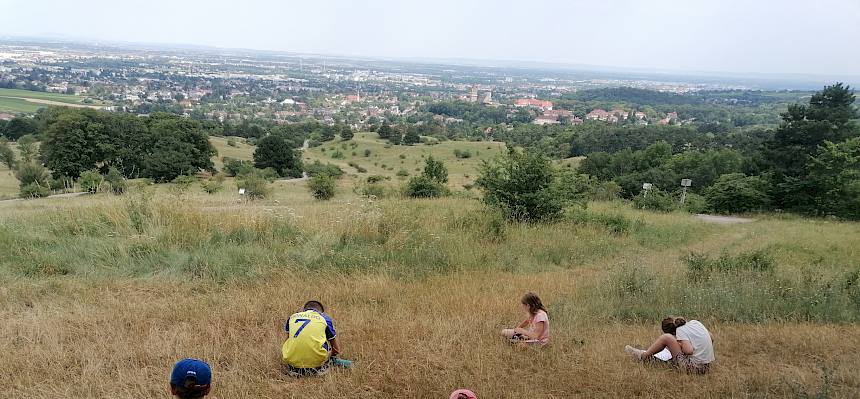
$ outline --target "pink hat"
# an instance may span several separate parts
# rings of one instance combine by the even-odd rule
[[[449,399],[477,399],[477,397],[475,393],[470,390],[466,389],[459,389],[453,392],[452,392]]]

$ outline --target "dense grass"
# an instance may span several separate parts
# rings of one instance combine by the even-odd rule
[[[592,203],[553,224],[520,225],[507,223],[466,197],[426,200],[388,199],[374,202],[351,194],[357,179],[346,178],[333,201],[316,202],[301,182],[276,183],[272,198],[254,203],[240,202],[233,189],[209,196],[194,188],[182,194],[165,186],[132,189],[125,197],[106,195],[0,203],[0,315],[0,360],[12,373],[0,374],[0,396],[42,398],[65,397],[164,397],[165,378],[173,361],[184,356],[202,357],[214,365],[217,397],[288,397],[302,391],[305,397],[442,397],[461,385],[474,389],[482,397],[663,397],[667,386],[692,397],[786,397],[827,390],[835,397],[849,397],[860,389],[860,334],[856,286],[860,224],[768,217],[753,223],[722,226],[704,223],[685,213],[643,213],[623,203]],[[355,369],[317,379],[293,380],[278,372],[279,326],[305,299],[321,298],[333,314],[346,355],[357,361]],[[620,352],[625,344],[645,344],[659,332],[658,319],[671,312],[702,320],[715,335],[718,361],[708,376],[689,376],[633,364]],[[548,305],[553,334],[551,347],[519,352],[496,337],[495,330],[520,320],[518,297],[527,290],[537,291]]]

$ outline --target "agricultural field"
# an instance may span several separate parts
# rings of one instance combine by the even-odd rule
[[[81,107],[102,108],[104,104],[98,101],[89,100],[85,97],[55,93],[40,92],[24,90],[0,88],[0,112],[19,113],[32,113],[41,108],[51,105]]]
[[[250,203],[240,198],[228,181],[226,190],[209,196],[195,186],[183,192],[170,185],[133,186],[124,196],[105,194],[0,203],[0,343],[0,362],[15,373],[0,374],[0,398],[99,397],[128,398],[166,397],[166,376],[175,359],[190,356],[206,359],[214,368],[214,396],[221,398],[292,397],[297,392],[308,398],[446,397],[453,389],[467,386],[483,398],[664,397],[668,389],[693,397],[853,397],[860,389],[860,270],[860,224],[762,214],[752,223],[717,225],[684,213],[653,213],[634,210],[624,202],[594,202],[551,224],[511,224],[486,211],[479,201],[460,196],[429,200],[392,199],[370,200],[354,194],[346,178],[333,201],[314,201],[302,181],[276,181],[271,198]],[[283,321],[307,299],[320,299],[334,318],[344,355],[356,362],[351,370],[334,370],[323,378],[293,379],[278,368]],[[670,313],[701,320],[714,334],[717,361],[706,376],[685,375],[671,369],[634,363],[621,351],[625,344],[645,345],[659,333],[659,319]],[[519,298],[525,291],[537,291],[549,309],[552,337],[548,348],[520,350],[503,341],[496,332],[521,320]],[[398,165],[400,151],[377,160]],[[417,147],[407,150],[405,164],[423,152]],[[358,147],[382,151],[369,142]]]

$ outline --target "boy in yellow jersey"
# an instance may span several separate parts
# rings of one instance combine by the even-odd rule
[[[285,324],[285,330],[289,336],[282,346],[282,359],[290,375],[298,376],[305,375],[320,375],[325,374],[330,363],[349,368],[351,361],[335,358],[340,352],[332,319],[324,313],[324,306],[319,301],[308,301],[303,307],[303,311],[293,314]]]

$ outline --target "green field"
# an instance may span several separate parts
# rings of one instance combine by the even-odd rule
[[[244,160],[251,160],[252,158],[255,147],[245,143],[243,138],[236,137],[232,138],[236,143],[235,147],[227,144],[230,138],[224,137],[210,136],[210,141],[217,151],[217,155],[213,157],[213,162],[215,165],[216,169],[221,170],[223,166],[222,158],[225,157]]]
[[[85,97],[55,93],[40,92],[16,89],[8,89],[2,88],[0,91],[0,112],[21,113],[31,113],[41,108],[51,105],[85,107],[99,108],[104,105],[102,102],[95,102],[91,104],[84,103]]]

